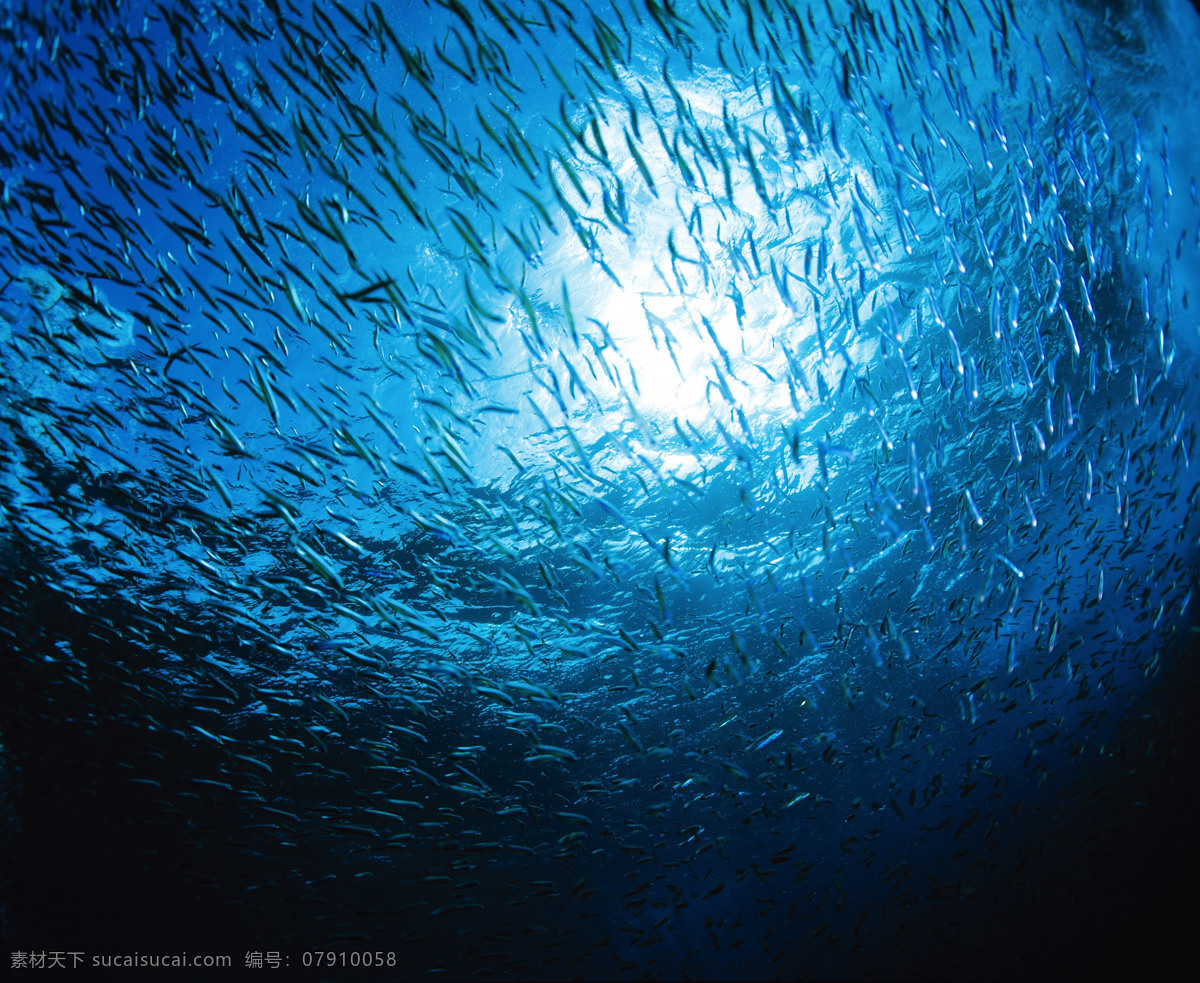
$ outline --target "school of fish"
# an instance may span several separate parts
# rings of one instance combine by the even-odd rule
[[[997,909],[1035,886],[1042,845],[1027,837],[1127,744],[1126,723],[1175,678],[1195,645],[1198,330],[1188,296],[1200,273],[1194,138],[1170,122],[1195,98],[1200,21],[1187,4],[1041,4],[1017,0],[412,0],[173,0],[0,4],[0,634],[9,684],[0,736],[6,774],[58,769],[102,833],[134,842],[127,877],[148,876],[180,911],[224,905],[219,937],[272,948],[396,949],[416,974],[532,978],[849,976],[966,967],[961,946],[928,956],[948,932],[937,913]],[[137,833],[115,832],[125,814],[154,818]],[[38,935],[13,906],[14,938]]]

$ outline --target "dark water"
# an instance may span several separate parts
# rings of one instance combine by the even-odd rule
[[[957,4],[315,4],[6,6],[0,24],[0,357],[4,708],[0,731],[6,967],[32,978],[57,954],[78,973],[206,978],[1028,978],[1157,974],[1185,959],[1194,909],[1196,563],[1196,250],[1200,237],[1190,112],[1200,22],[1185,4],[976,4]],[[149,965],[182,954],[228,956],[228,966]]]

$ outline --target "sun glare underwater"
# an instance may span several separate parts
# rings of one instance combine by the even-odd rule
[[[0,3],[0,623],[5,681],[0,736],[6,967],[24,979],[61,960],[85,968],[170,966],[183,977],[603,979],[1030,977],[1149,972],[1184,951],[1189,915],[1172,899],[1194,885],[1196,579],[1200,338],[1191,294],[1200,283],[1196,127],[1200,18],[1182,1],[1033,3],[1026,0],[424,0],[9,2]]]

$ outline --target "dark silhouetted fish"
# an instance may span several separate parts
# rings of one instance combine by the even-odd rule
[[[1170,815],[1193,707],[1174,703],[1193,680],[1198,339],[1189,299],[1200,272],[1193,127],[1200,20],[1179,0],[1108,5],[997,0],[625,0],[77,2],[0,8],[0,487],[5,693],[0,752],[13,968],[36,967],[46,950],[227,952],[239,968],[322,968],[331,978],[1048,975],[1133,966],[1102,946],[1116,883],[1141,907],[1166,853],[1128,851],[1111,879],[1113,842],[1169,842],[1144,814]]]

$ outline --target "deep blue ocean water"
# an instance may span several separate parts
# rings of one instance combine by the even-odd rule
[[[227,955],[229,967],[171,966],[183,978],[460,979],[1042,978],[1164,972],[1186,953],[1195,871],[1196,427],[1197,152],[1190,122],[1200,22],[1190,5],[1172,3],[530,3],[5,4],[0,15],[0,477],[4,714],[0,719],[5,967],[29,978],[60,957],[93,975],[150,973],[157,958]]]

